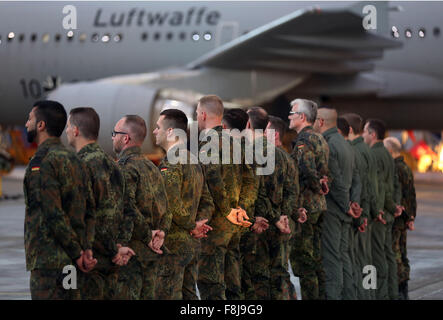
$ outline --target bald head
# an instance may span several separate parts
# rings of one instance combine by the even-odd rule
[[[400,155],[402,147],[400,142],[397,138],[393,137],[388,137],[383,140],[384,145],[389,152],[390,152],[394,159]]]

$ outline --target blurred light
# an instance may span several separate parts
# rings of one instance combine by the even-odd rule
[[[212,38],[212,37],[211,33],[206,33],[204,34],[204,38],[206,41],[210,41]]]
[[[419,37],[421,38],[424,38],[425,36],[425,30],[424,29],[420,29],[418,35],[419,33]]]
[[[98,42],[99,40],[99,35],[96,33],[94,33],[91,38],[92,41],[94,42]]]
[[[391,30],[393,31],[391,32],[398,32],[398,30],[396,26],[393,26]]]
[[[122,34],[119,34],[115,35],[113,39],[114,39],[114,42],[118,42],[122,41],[122,37],[123,38]]]
[[[409,29],[408,28],[405,32],[405,36],[408,38],[411,38],[412,36],[412,31]]]
[[[87,36],[85,33],[81,33],[83,34],[80,34],[79,39],[80,42],[84,42],[86,40]]]
[[[195,33],[192,35],[192,39],[195,41],[198,41],[200,38],[199,34]]]
[[[14,32],[10,32],[8,35],[8,40],[12,40],[15,36],[15,33]]]
[[[43,35],[42,38],[43,43],[48,43],[50,39],[50,35],[47,33]]]
[[[102,40],[101,38],[102,42],[106,43],[109,42],[110,38],[110,35],[109,34],[105,34],[102,38]]]

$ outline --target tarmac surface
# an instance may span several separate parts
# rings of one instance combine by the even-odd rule
[[[416,230],[408,233],[408,252],[411,268],[411,278],[409,282],[410,298],[416,300],[443,300],[443,174],[416,175],[416,185],[418,208],[417,217],[415,225]],[[7,195],[7,199],[2,197],[0,201],[0,300],[25,299],[30,299],[29,284],[30,273],[25,270],[24,240],[23,233],[25,209],[23,196],[22,183],[25,168],[16,168],[11,175],[3,177],[3,196]],[[291,279],[294,283],[299,297],[300,295],[298,278],[291,275]]]

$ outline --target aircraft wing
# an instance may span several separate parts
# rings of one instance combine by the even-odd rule
[[[349,9],[323,11],[318,9],[299,10],[256,29],[213,50],[187,65],[189,69],[193,70],[206,67],[213,68],[241,70],[271,70],[275,72],[295,72],[337,75],[342,74],[353,74],[372,70],[374,66],[371,60],[381,58],[385,49],[394,48],[401,46],[399,42],[365,30],[362,24],[362,17]]]

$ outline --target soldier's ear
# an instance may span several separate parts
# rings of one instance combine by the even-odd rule
[[[46,129],[46,125],[45,121],[42,120],[38,122],[36,127],[38,131],[44,131]]]

